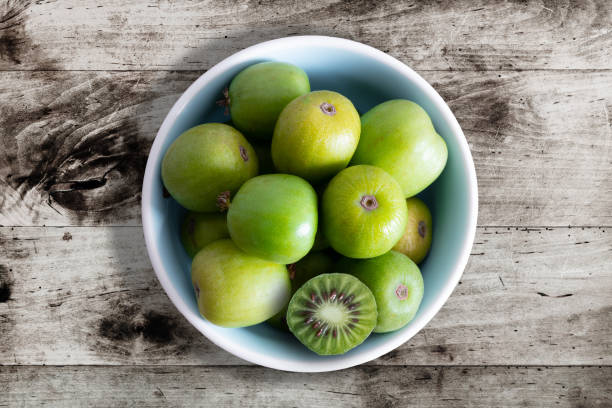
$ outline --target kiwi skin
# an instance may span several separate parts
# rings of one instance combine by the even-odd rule
[[[430,210],[424,202],[418,197],[410,197],[406,201],[408,212],[408,219],[404,234],[392,249],[394,250],[403,253],[419,265],[424,260],[430,249],[432,241],[432,218]]]
[[[371,290],[376,300],[378,311],[378,320],[374,332],[383,333],[397,330],[409,323],[416,315],[424,294],[424,282],[418,266],[409,258],[405,255],[395,251],[390,251],[386,254],[370,259],[356,259],[344,258],[339,261],[336,267],[338,271],[348,273],[356,277]]]
[[[291,283],[291,296],[306,282],[312,278],[321,274],[333,272],[335,262],[327,252],[311,252],[296,263],[288,266]],[[287,324],[286,317],[288,303],[278,314],[266,321],[271,325],[276,328],[289,331],[289,328]]]
[[[288,307],[287,320],[290,330],[300,342],[312,351],[320,355],[333,355],[342,354],[361,344],[371,333],[377,321],[377,308],[375,299],[371,291],[358,279],[351,275],[339,273],[329,273],[314,277],[304,284],[292,297]]]
[[[189,211],[186,215],[181,226],[181,241],[188,255],[192,258],[203,248],[210,243],[223,238],[229,238],[225,214],[219,213],[200,213]]]

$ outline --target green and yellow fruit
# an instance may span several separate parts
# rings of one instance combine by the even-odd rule
[[[228,92],[229,104],[232,120],[236,128],[248,135],[261,139],[271,140],[277,119],[284,107],[295,98],[310,92],[309,80],[306,74],[301,68],[287,63],[277,62],[262,62],[248,67],[239,73],[231,82]]]
[[[243,327],[258,324],[270,318],[283,309],[289,300],[291,288],[289,274],[285,266],[249,255],[240,250],[231,240],[219,240],[210,244],[196,254],[192,264],[192,280],[200,313],[209,321],[222,327]]]
[[[405,197],[411,197],[422,191],[438,177],[444,168],[447,160],[448,153],[445,141],[436,131],[430,118],[423,108],[411,101],[398,99],[385,102],[376,106],[362,116],[361,121],[361,135],[358,147],[351,161],[352,164],[364,164],[376,166],[385,170],[397,180],[401,187]]]
[[[311,182],[316,182],[330,178],[339,171],[347,166],[357,147],[360,135],[360,121],[359,116],[350,100],[338,93],[330,91],[315,91],[295,99],[285,107],[278,119],[272,141],[272,157],[275,167],[279,172],[297,175]]]
[[[333,249],[345,256],[353,258],[369,258],[381,255],[389,251],[397,242],[404,232],[407,220],[407,211],[405,199],[400,187],[393,177],[378,167],[363,165],[349,167],[337,174],[330,182],[323,195],[322,202],[322,212],[324,233]]]
[[[394,251],[389,252],[376,258],[359,260],[345,258],[339,262],[337,269],[342,272],[349,273],[355,276],[371,290],[376,300],[378,315],[377,323],[374,332],[381,333],[396,330],[404,326],[413,319],[418,309],[424,294],[424,287],[422,275],[417,265],[405,255]]]
[[[405,231],[402,237],[393,248],[394,250],[402,253],[409,257],[413,261],[418,264],[425,258],[431,246],[433,226],[431,213],[425,203],[417,197],[413,197],[406,200],[408,213],[408,219]]]
[[[233,193],[247,180],[258,174],[258,159],[252,147],[240,132],[228,125],[217,123],[207,123],[190,129],[181,134],[171,145],[166,152],[162,162],[162,178],[164,185],[173,198],[184,207],[190,210],[200,212],[209,212],[218,211],[217,204],[217,196],[226,191]]]
[[[217,213],[206,213],[188,212],[183,221],[181,228],[181,240],[184,247],[189,256],[193,258],[197,252],[210,243],[225,238],[229,238],[225,214]]]

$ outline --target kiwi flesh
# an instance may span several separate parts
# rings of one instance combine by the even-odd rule
[[[358,279],[351,275],[339,273],[327,273],[315,277],[306,282],[292,297],[288,307],[287,322],[290,330],[300,342],[312,351],[320,355],[333,355],[342,354],[361,344],[369,335],[375,327],[377,320],[377,308],[374,296],[370,290]]]

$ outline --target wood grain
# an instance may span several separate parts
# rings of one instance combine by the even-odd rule
[[[139,202],[145,163],[151,143],[163,118],[180,94],[197,78],[198,74],[162,73],[55,72],[47,73],[5,73],[0,79],[0,137],[5,147],[0,154],[0,225],[140,224]]]
[[[98,0],[0,0],[0,353],[0,406],[197,406],[500,407],[521,406],[612,407],[612,237],[612,4],[609,0],[401,1],[152,0],[148,1]],[[464,130],[475,161],[479,184],[479,227],[467,270],[451,298],[426,328],[401,347],[366,365],[332,373],[313,374],[285,373],[252,366],[211,344],[180,315],[158,284],[146,254],[140,224],[140,189],[148,150],[165,115],[181,93],[205,70],[244,47],[279,37],[306,34],[339,36],[372,45],[408,64],[426,78],[448,102]]]
[[[143,69],[180,70],[207,69],[222,59],[247,46],[279,37],[302,34],[317,34],[349,38],[377,47],[419,70],[451,70],[610,69],[612,42],[612,6],[608,0],[580,1],[512,1],[501,3],[492,0],[447,2],[361,1],[247,1],[215,0],[180,2],[173,0],[130,2],[119,0],[85,0],[65,2],[18,0],[6,0],[0,8],[0,70],[124,70]]]
[[[0,363],[21,365],[44,364],[148,364],[221,365],[246,363],[214,346],[201,335],[177,312],[160,287],[148,261],[140,227],[0,228],[0,286],[7,287],[8,295],[0,299]],[[609,301],[612,290],[612,236],[606,228],[563,228],[547,229],[479,228],[470,261],[460,284],[443,308],[425,328],[400,348],[372,362],[378,365],[473,365],[477,364],[612,365],[612,306]]]
[[[165,115],[183,90],[199,76],[199,72],[6,72],[0,78],[0,139],[4,149],[0,151],[0,225],[140,225],[139,200],[144,165],[150,145]],[[423,74],[448,102],[463,128],[474,156],[479,185],[479,225],[537,226],[612,225],[612,83],[612,72],[570,72],[548,71],[513,72],[454,72],[430,71]]]
[[[309,374],[280,372],[256,367],[123,367],[0,367],[0,384],[8,382],[8,392],[0,395],[0,406],[49,405],[61,407],[125,407],[199,406],[222,407],[308,407],[331,406],[354,407],[483,407],[608,407],[612,405],[612,367],[367,367],[363,366],[334,373]]]

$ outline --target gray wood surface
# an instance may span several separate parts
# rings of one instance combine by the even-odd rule
[[[53,72],[5,72],[0,78],[0,136],[5,147],[0,153],[0,225],[140,225],[139,194],[147,154],[158,127],[178,96],[201,72]],[[612,84],[612,71],[567,72],[546,70],[523,72],[458,72],[428,71],[422,73],[448,102],[465,132],[475,161],[479,186],[479,226],[589,226],[612,225],[612,131],[610,127]]]
[[[56,0],[0,0],[0,406],[365,406],[491,407],[518,406],[612,407],[612,397],[612,7],[610,1],[318,1]],[[200,74],[239,49],[266,40],[299,33],[346,37],[377,47],[414,68],[440,92],[459,120],[474,156],[479,184],[479,227],[465,275],[447,303],[426,328],[398,349],[366,365],[335,373],[315,374],[284,373],[252,366],[216,347],[193,329],[172,305],[157,282],[145,251],[139,215],[140,185],[148,150],[163,118],[177,98]]]
[[[128,367],[71,366],[59,367],[0,367],[0,383],[8,381],[10,385],[9,393],[0,396],[0,404],[4,401],[9,406],[37,404],[65,407],[151,406],[280,407],[304,406],[309,407],[329,406],[334,407],[399,407],[414,406],[435,408],[464,406],[488,408],[495,407],[610,407],[612,403],[611,367],[442,367],[438,366],[406,367],[374,367],[362,366],[333,373],[310,374],[281,372],[257,367]]]
[[[443,70],[610,69],[608,51],[612,46],[610,27],[612,8],[608,0],[580,1],[438,1],[299,1],[256,1],[211,0],[197,1],[158,0],[131,2],[120,0],[77,0],[51,1],[5,0],[6,32],[7,41],[0,68],[36,70],[117,70],[151,69],[156,70],[194,70],[206,69],[240,49],[269,39],[300,34],[327,35],[353,39],[376,47],[393,55],[418,70],[434,69]]]
[[[245,364],[240,360],[217,348],[197,332],[174,308],[157,282],[147,257],[141,229],[137,227],[31,227],[11,228],[0,228],[0,270],[11,291],[9,301],[0,304],[0,332],[9,333],[7,340],[0,344],[0,360],[22,365],[103,364]],[[451,365],[493,364],[498,365],[612,365],[612,325],[606,323],[612,321],[612,272],[610,268],[612,233],[606,228],[567,228],[479,228],[469,263],[459,285],[444,307],[422,331],[404,345],[372,363],[378,365],[434,364]]]

